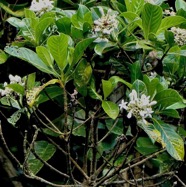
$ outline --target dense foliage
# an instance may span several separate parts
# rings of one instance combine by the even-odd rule
[[[106,0],[98,1],[94,0],[64,1],[34,0],[30,2],[12,4],[1,0],[0,5],[2,23],[1,27],[0,64],[1,68],[0,101],[1,116],[0,135],[4,150],[10,158],[17,173],[16,179],[25,186],[32,186],[32,182],[26,179],[36,181],[33,186],[94,186],[156,186],[169,187],[177,184],[185,186],[181,171],[185,167],[184,158],[185,151],[184,146],[186,134],[186,99],[186,3],[182,0],[176,0],[173,5],[165,0]]]

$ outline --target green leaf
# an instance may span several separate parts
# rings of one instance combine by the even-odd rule
[[[82,59],[77,66],[75,70],[74,77],[75,84],[79,87],[81,87],[87,85],[92,75],[92,69],[90,64],[84,59]]]
[[[73,61],[73,65],[74,65],[80,60],[84,53],[84,52],[89,45],[96,39],[94,38],[87,38],[83,40],[78,43],[77,44],[75,47]]]
[[[0,64],[2,64],[6,62],[8,58],[8,55],[2,50],[0,50]]]
[[[14,11],[9,8],[9,5],[7,6],[1,2],[0,3],[0,8],[4,9],[7,13],[16,17],[23,17],[24,16],[24,12],[25,11],[21,10]]]
[[[102,56],[102,54],[106,52],[106,48],[108,51],[111,47],[112,48],[116,46],[116,43],[110,42],[101,42],[97,44],[96,45],[94,49],[96,53],[97,54],[101,56]]]
[[[177,102],[167,107],[166,109],[178,109],[185,108],[186,107],[186,103],[182,102]]]
[[[182,9],[186,11],[186,2],[183,0],[176,0],[175,3],[175,7],[177,12],[179,9]]]
[[[13,84],[8,84],[7,87],[12,89],[16,92],[22,95],[24,94],[24,86],[23,86],[19,84],[15,84],[17,83]]]
[[[105,121],[107,127],[110,132],[120,136],[121,135],[123,134],[123,125],[122,121],[117,121],[119,120],[115,121],[114,121],[110,119],[109,119]]]
[[[44,89],[45,90],[41,92],[37,101],[37,104],[40,104],[52,99],[54,100],[55,97],[62,96],[63,92],[63,91],[59,86],[55,85],[53,86],[47,87]]]
[[[158,34],[163,31],[167,29],[180,24],[186,22],[186,19],[180,16],[171,16],[167,17],[163,19],[162,18],[161,25],[160,24],[159,28],[157,32],[157,34]]]
[[[147,88],[144,82],[140,80],[137,80],[133,83],[132,88],[133,89],[135,89],[138,94],[146,94],[147,92]]]
[[[129,88],[133,87],[132,86],[130,83],[117,76],[112,76],[109,80],[112,84],[114,87],[119,83],[117,82],[120,82],[127,86]]]
[[[94,81],[93,77],[91,77],[90,82],[88,88],[88,93],[91,98],[101,100],[102,102],[102,96],[100,95],[96,92],[95,79]]]
[[[8,47],[5,47],[4,51],[10,55],[21,59],[28,62],[34,66],[41,71],[46,73],[55,75],[55,72],[54,72],[48,67],[46,65],[38,56],[35,52],[29,49],[23,47],[19,48],[11,46],[12,47],[6,46]]]
[[[69,36],[64,34],[60,34],[59,36],[52,36],[48,38],[47,43],[49,49],[56,62],[58,66],[61,70],[62,71],[63,71],[67,64],[68,47],[68,45],[70,38]]]
[[[55,146],[51,144],[46,141],[36,141],[34,144],[35,153],[39,156],[42,160],[47,161],[53,156],[56,151],[56,150]],[[32,152],[29,156],[28,161],[29,170],[35,175],[36,174],[41,170],[44,164],[39,160],[37,159],[36,158]]]
[[[169,154],[174,158],[177,160],[183,160],[184,158],[184,143],[182,139],[175,131],[171,126],[171,125],[164,123],[164,122],[153,119],[154,123],[154,126],[161,132],[161,136],[162,140],[165,144],[166,149]]]
[[[144,0],[125,0],[126,8],[127,6],[127,11],[130,11],[135,13],[140,14],[143,8],[144,2]]]
[[[180,118],[180,116],[177,110],[173,109],[165,109],[167,110],[163,110],[158,113],[161,114],[171,117],[176,118]]]
[[[110,101],[104,101],[103,99],[102,103],[102,107],[107,115],[111,118],[114,119],[116,119],[119,113],[119,109],[118,105]]]
[[[37,54],[42,61],[48,66],[53,68],[54,60],[51,55],[49,51],[46,47],[42,46],[37,46],[36,49]]]
[[[157,102],[157,105],[164,109],[167,108],[172,105],[178,102],[182,102],[183,100],[182,98],[176,90],[170,89],[165,89],[167,90],[163,90],[157,93],[155,96],[154,100],[158,101]],[[170,107],[169,109],[171,109]]]
[[[134,63],[130,66],[131,81],[132,83],[136,80],[138,79],[142,80],[142,78],[141,65],[139,61],[138,61]]]
[[[58,27],[58,31],[62,33],[70,35],[71,31],[71,19],[67,17],[63,17],[63,18],[58,19],[56,23],[57,27]]]
[[[32,73],[27,76],[26,84],[26,88],[27,90],[31,90],[35,85],[36,73]]]
[[[144,6],[144,8],[142,12],[142,23],[144,34],[144,38],[147,39],[148,39],[149,34],[151,33],[156,34],[157,31],[161,23],[162,15],[162,10],[160,6],[149,4],[151,3],[146,3]]]
[[[157,78],[155,78],[151,80],[150,79],[147,75],[144,75],[143,80],[144,84],[145,83],[147,90],[147,95],[151,96],[153,99],[153,97],[156,93],[156,90],[159,83],[159,79]]]
[[[19,119],[20,119],[21,115],[21,114],[24,110],[25,109],[21,109],[19,110],[18,110],[11,115],[7,120],[8,122],[14,126],[15,126]]]
[[[104,96],[104,100],[105,99],[111,94],[114,89],[115,86],[113,85],[111,81],[107,80],[102,80],[102,87]]]
[[[36,14],[31,10],[26,8],[24,10],[25,18],[36,18]]]
[[[47,18],[46,18],[41,21],[38,21],[40,22],[36,25],[35,30],[35,36],[36,44],[38,45],[43,42],[43,38],[44,32],[54,21],[54,19],[49,17]]]
[[[139,152],[143,155],[148,155],[153,153],[159,150],[159,147],[157,145],[153,144],[151,140],[149,138],[145,137],[139,137],[136,142],[136,147],[135,147],[137,150]]]

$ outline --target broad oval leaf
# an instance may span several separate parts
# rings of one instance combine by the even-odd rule
[[[49,143],[46,141],[36,141],[34,144],[35,153],[39,156],[42,160],[47,161],[53,156],[56,150],[56,149],[54,145]],[[29,156],[28,161],[28,165],[30,170],[34,175],[38,173],[42,168],[44,164],[39,160],[35,157],[33,153],[32,152]]]
[[[177,160],[183,160],[184,158],[184,143],[181,137],[175,131],[172,127],[172,126],[161,121],[160,121],[153,119],[154,125],[160,132],[161,133],[161,137],[165,145],[167,151],[171,156]]]
[[[162,17],[162,10],[160,6],[149,4],[151,3],[146,3],[144,6],[144,8],[142,12],[142,23],[144,34],[144,38],[147,39],[148,39],[148,35],[151,33],[156,34],[157,31],[161,23]]]
[[[68,50],[68,45],[70,38],[69,36],[64,34],[60,34],[59,36],[50,36],[52,37],[48,38],[47,43],[49,49],[58,66],[61,70],[62,72],[66,66],[68,61],[67,62]]]
[[[102,103],[102,107],[107,115],[111,118],[114,119],[116,119],[119,113],[119,109],[118,105],[110,101],[104,101],[103,99]]]

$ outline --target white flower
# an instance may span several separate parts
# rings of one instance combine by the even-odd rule
[[[116,13],[110,9],[109,9],[105,15],[104,11],[102,7],[99,7],[99,10],[101,14],[101,17],[98,19],[94,21],[94,26],[93,30],[95,34],[96,33],[99,37],[103,38],[103,36],[106,37],[105,35],[110,35],[112,31],[115,31],[113,30],[118,29],[118,20],[116,19],[117,15],[117,13]]]
[[[33,0],[31,4],[30,9],[31,10],[39,14],[40,15],[41,15],[45,12],[50,11],[52,10],[54,6],[53,5],[53,1],[47,0]]]
[[[186,29],[176,28],[177,27],[172,27],[171,29],[171,33],[172,31],[174,35],[174,41],[180,46],[185,45],[186,43]]]
[[[123,101],[122,99],[121,104],[119,104],[120,110],[123,109],[127,110],[128,106],[127,108],[127,103],[129,102],[124,102],[124,99]]]
[[[177,14],[172,10],[166,9],[166,11],[165,9],[163,13],[165,14],[163,15],[170,16],[175,16]]]
[[[10,82],[9,84],[20,84],[20,85],[24,86],[25,82],[23,81],[22,80],[20,76],[16,75],[14,76],[10,74],[9,76]],[[9,96],[13,93],[13,89],[12,89],[8,87],[7,88],[8,83],[6,82],[5,81],[3,85],[4,89],[0,89],[0,95],[3,96]]]
[[[154,101],[150,101],[150,96],[146,96],[145,94],[142,94],[141,97],[138,97],[137,91],[133,89],[129,95],[130,102],[124,102],[124,100],[121,101],[121,104],[119,104],[120,110],[124,109],[128,112],[127,117],[127,118],[131,118],[133,116],[137,119],[146,122],[145,118],[152,118],[152,114],[154,111],[152,110],[152,106],[156,104],[158,102]]]

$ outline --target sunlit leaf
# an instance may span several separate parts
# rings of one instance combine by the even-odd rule
[[[114,119],[116,119],[119,113],[119,109],[118,105],[110,101],[102,101],[102,107],[107,115],[111,118]]]
[[[161,135],[161,137],[164,143],[165,143],[165,147],[167,151],[171,156],[177,160],[183,160],[184,158],[184,144],[183,140],[175,131],[171,126],[171,125],[165,123],[161,121],[159,121],[155,119],[153,119],[154,123],[154,126],[160,131]]]

